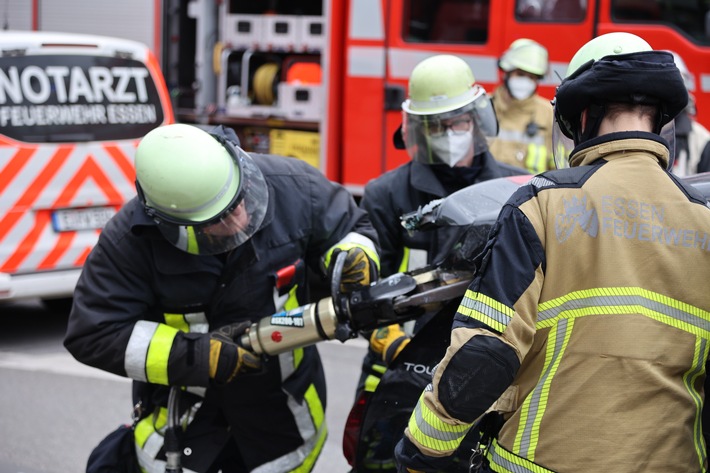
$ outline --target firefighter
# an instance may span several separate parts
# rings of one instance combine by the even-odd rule
[[[526,169],[535,174],[554,168],[554,164],[551,145],[553,116],[550,101],[537,94],[539,84],[549,69],[547,49],[539,43],[530,39],[523,38],[514,41],[499,59],[498,65],[504,81],[495,89],[492,97],[499,123],[499,131],[497,137],[491,142],[490,151],[499,161]]]
[[[360,205],[368,212],[379,237],[382,275],[386,276],[402,271],[411,271],[442,259],[447,230],[410,234],[400,225],[400,217],[436,199],[444,197],[467,186],[489,179],[527,173],[519,168],[498,163],[488,151],[487,137],[495,136],[497,129],[496,115],[485,90],[476,83],[472,70],[464,60],[452,55],[436,55],[421,61],[412,71],[409,81],[409,96],[402,106],[403,122],[394,139],[396,148],[406,148],[411,161],[374,179],[366,185]],[[373,331],[370,337],[370,350],[365,359],[358,389],[373,390],[385,368],[408,343],[409,337],[398,324]]]
[[[462,301],[452,327],[452,342],[420,398],[396,451],[400,472],[443,470],[466,431],[488,410],[502,413],[505,421],[485,452],[488,463],[482,471],[554,473],[641,472],[698,472],[707,470],[702,418],[710,335],[710,297],[704,285],[710,278],[710,211],[703,196],[671,175],[670,145],[659,133],[687,104],[688,94],[670,53],[653,50],[643,39],[628,33],[609,33],[587,42],[574,56],[555,96],[555,123],[575,147],[568,155],[561,141],[554,154],[559,166],[571,166],[539,175],[515,193],[502,210],[483,253],[478,272]]]
[[[693,89],[693,79],[683,59],[675,51],[670,51],[673,55],[676,64],[682,75],[689,94],[689,100],[687,108],[675,118],[675,130],[676,158],[674,162],[673,173],[681,177],[703,172],[710,171],[710,132],[696,120],[696,107],[695,100],[691,93]]]
[[[185,472],[282,472],[311,470],[326,440],[324,373],[316,347],[311,346],[262,360],[234,343],[251,323],[277,311],[297,307],[306,297],[306,271],[326,269],[337,253],[347,251],[340,290],[346,292],[375,280],[378,271],[377,237],[365,214],[342,186],[330,182],[316,169],[299,160],[266,155],[250,156],[240,148],[234,131],[221,127],[208,132],[189,125],[175,124],[154,129],[140,141],[135,159],[137,195],[109,222],[87,260],[77,286],[65,341],[66,348],[82,363],[134,380],[134,391],[143,413],[135,428],[136,452],[143,472],[162,472],[165,466],[163,439],[166,423],[166,396],[169,386],[181,386],[182,462]]]

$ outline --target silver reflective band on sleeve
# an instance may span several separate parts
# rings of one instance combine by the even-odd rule
[[[416,404],[414,413],[416,425],[420,432],[432,439],[444,442],[453,442],[460,441],[468,433],[468,429],[455,431],[447,431],[441,430],[428,423],[425,419],[423,415],[421,406],[422,402],[421,401]]]
[[[469,290],[467,290],[460,304],[458,311],[460,314],[480,321],[499,332],[503,332],[514,315],[514,310],[504,305],[485,295]]]
[[[209,324],[207,320],[205,312],[197,312],[195,313],[185,313],[185,319],[189,326],[190,333],[207,333],[209,330]]]
[[[124,367],[128,377],[140,381],[147,382],[146,363],[148,353],[148,349],[153,336],[158,327],[159,323],[148,321],[137,321],[132,332],[124,354]]]

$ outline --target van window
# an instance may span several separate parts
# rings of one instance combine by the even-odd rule
[[[612,19],[618,22],[630,23],[637,22],[667,24],[675,27],[697,42],[703,44],[710,44],[710,0],[676,0],[671,2],[656,0],[612,0],[611,7]]]
[[[587,0],[516,0],[516,17],[519,21],[540,22],[578,22],[584,20],[587,8]]]
[[[141,62],[130,58],[83,55],[29,55],[0,57],[0,127],[2,134],[18,141],[36,143],[80,142],[137,139],[162,123],[165,119],[157,89],[146,66]]]
[[[442,0],[438,1],[424,0],[404,0],[403,29],[403,39],[408,42],[441,43],[484,43],[488,40],[489,20],[489,0]]]

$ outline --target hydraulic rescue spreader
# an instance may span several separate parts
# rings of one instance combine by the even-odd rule
[[[473,272],[464,270],[450,270],[429,267],[415,272],[394,274],[348,295],[340,294],[338,290],[340,283],[335,277],[331,284],[331,297],[287,311],[279,312],[255,322],[240,340],[242,346],[258,354],[274,355],[316,343],[320,341],[337,339],[343,342],[356,337],[359,332],[403,322],[440,309],[446,302],[462,296],[473,278]],[[340,253],[335,262],[334,274],[339,274],[344,262],[345,253]]]

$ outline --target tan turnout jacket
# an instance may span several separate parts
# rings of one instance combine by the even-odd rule
[[[495,371],[462,362],[482,337],[497,337],[500,350],[512,350],[521,364],[511,385],[493,406],[507,418],[489,454],[492,469],[497,472],[620,473],[682,473],[708,471],[701,422],[710,333],[710,210],[698,192],[678,182],[663,169],[668,161],[668,148],[645,133],[626,133],[617,141],[594,140],[595,144],[575,153],[571,169],[546,173],[519,190],[502,210],[478,278],[474,280],[461,304],[454,323],[451,346],[435,372],[432,385],[423,393],[405,436],[427,457],[441,458],[451,454],[472,424],[448,414],[459,409],[450,388],[450,380],[476,369],[486,374],[470,384],[484,387]],[[477,359],[484,365],[491,357]]]

